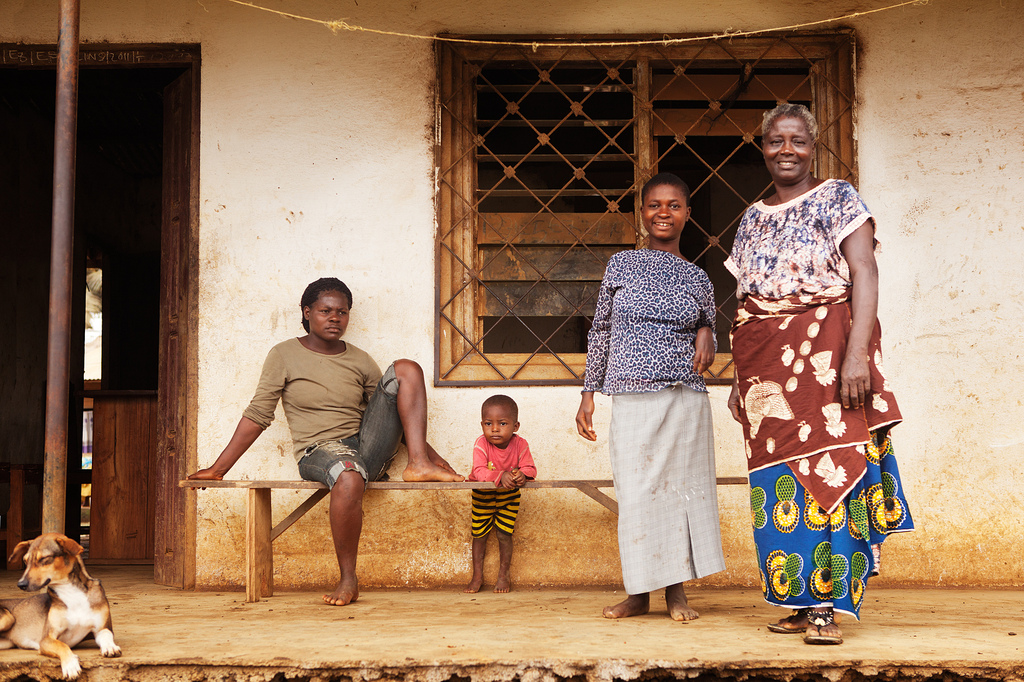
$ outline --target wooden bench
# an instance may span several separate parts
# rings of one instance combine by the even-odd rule
[[[246,602],[254,602],[273,595],[273,541],[315,506],[329,491],[326,485],[318,482],[299,480],[238,480],[204,481],[183,480],[178,483],[180,487],[193,489],[208,488],[247,489],[246,520]],[[605,479],[588,480],[542,480],[528,481],[524,488],[570,488],[578,490],[616,514],[618,510],[618,502],[599,489],[613,487],[613,481]],[[377,481],[366,484],[366,490],[445,490],[494,488],[493,483],[469,481],[459,482],[425,482]],[[313,490],[311,494],[276,526],[272,525],[272,513],[271,494],[274,489],[295,490]],[[718,485],[747,484],[746,477],[717,478]]]

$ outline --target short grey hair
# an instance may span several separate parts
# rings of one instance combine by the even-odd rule
[[[773,109],[764,113],[762,125],[762,135],[766,135],[776,121],[782,118],[795,118],[803,121],[808,132],[812,139],[816,141],[818,134],[818,125],[812,113],[804,105],[798,104],[785,103],[779,105]]]

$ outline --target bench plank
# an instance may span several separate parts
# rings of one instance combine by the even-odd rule
[[[181,480],[178,487],[195,489],[208,488],[222,488],[245,489],[259,488],[278,489],[295,489],[326,490],[326,486],[320,482],[300,480],[231,480],[209,481]],[[417,482],[395,481],[374,481],[366,484],[366,490],[383,489],[436,490],[461,489],[481,489],[493,487],[493,483],[472,481],[454,482]],[[576,488],[582,483],[596,487],[614,487],[611,479],[582,480],[539,480],[527,481],[525,488]],[[748,481],[746,476],[740,477],[719,477],[715,480],[718,485],[747,485]]]
[[[252,603],[273,595],[273,541],[318,504],[329,492],[327,486],[318,482],[298,480],[233,480],[205,481],[181,480],[178,487],[197,489],[214,488],[247,490],[246,537],[246,602]],[[549,480],[527,481],[524,488],[559,489],[576,489],[618,515],[618,502],[599,489],[614,487],[611,479],[580,479],[576,480]],[[366,490],[445,490],[494,488],[493,482],[429,482],[377,481],[366,484]],[[272,511],[271,494],[274,489],[314,491],[276,526],[272,526]],[[717,485],[747,485],[747,477],[718,477]]]

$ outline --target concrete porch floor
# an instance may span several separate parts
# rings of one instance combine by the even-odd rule
[[[756,589],[690,588],[690,600],[702,618],[686,625],[668,620],[660,594],[648,616],[616,621],[603,620],[600,609],[623,595],[600,589],[519,589],[501,596],[486,590],[471,596],[456,590],[366,589],[357,603],[343,608],[322,605],[319,592],[281,592],[256,604],[244,604],[244,592],[186,592],[152,584],[152,568],[96,566],[89,570],[103,580],[111,603],[116,640],[124,652],[120,659],[103,659],[91,641],[78,647],[86,680],[149,679],[214,680],[391,680],[439,682],[453,678],[478,682],[572,678],[591,681],[667,678],[782,680],[930,680],[934,679],[1021,680],[1024,676],[1024,593],[1020,590],[970,589],[869,589],[861,623],[845,617],[843,646],[806,646],[799,636],[771,634],[764,625],[786,613],[765,604]],[[58,663],[30,651],[0,651],[0,680],[61,678]],[[23,596],[15,585],[17,573],[9,572],[0,589],[0,598]]]

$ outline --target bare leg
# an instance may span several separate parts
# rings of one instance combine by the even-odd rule
[[[340,580],[333,593],[323,596],[324,602],[331,605],[343,606],[357,600],[359,595],[356,571],[357,553],[363,518],[363,514],[361,505],[364,489],[363,478],[356,472],[343,472],[331,490],[330,499],[330,521],[340,574]]]
[[[509,592],[511,588],[510,581],[510,567],[513,549],[513,540],[511,535],[502,532],[496,529],[495,533],[497,537],[499,549],[499,570],[494,589],[494,593],[505,593]]]
[[[464,477],[456,473],[452,468],[426,441],[427,411],[426,389],[422,368],[411,360],[401,359],[394,362],[395,371],[399,384],[397,399],[397,407],[402,424],[409,455],[409,461],[402,478],[407,481],[463,481]]]
[[[699,613],[689,606],[682,583],[677,583],[666,588],[665,597],[669,615],[674,621],[688,621],[693,620],[699,617]]]
[[[626,599],[619,603],[613,606],[608,606],[603,609],[603,614],[605,618],[615,619],[643,615],[649,612],[650,604],[650,596],[648,592],[635,595],[628,595]]]
[[[464,590],[467,593],[476,593],[481,589],[483,581],[483,567],[486,551],[487,536],[472,539],[472,566],[473,574],[470,582]]]

